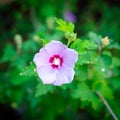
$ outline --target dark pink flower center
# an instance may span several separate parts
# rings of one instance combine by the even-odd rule
[[[60,68],[61,67],[63,62],[63,58],[58,55],[56,55],[52,56],[49,60],[49,62],[50,62],[52,67],[55,68]]]

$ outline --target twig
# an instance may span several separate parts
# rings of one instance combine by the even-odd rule
[[[102,95],[100,92],[96,91],[97,94],[100,98],[108,110],[110,114],[111,114],[114,119],[114,120],[118,120],[117,116],[115,114],[111,108],[106,100]]]

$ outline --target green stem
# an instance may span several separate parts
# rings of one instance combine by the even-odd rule
[[[118,120],[117,116],[115,114],[112,109],[109,105],[105,98],[103,96],[100,92],[96,91],[97,94],[100,98],[106,107],[113,118],[114,120]]]
[[[69,41],[71,40],[68,40],[67,46],[68,48],[71,42]]]

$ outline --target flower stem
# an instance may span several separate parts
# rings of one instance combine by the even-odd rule
[[[68,48],[71,42],[68,40],[67,46]]]
[[[115,114],[112,109],[109,105],[105,98],[103,96],[100,92],[96,91],[96,93],[100,98],[108,110],[110,114],[111,114],[114,119],[114,120],[118,120],[117,116]]]

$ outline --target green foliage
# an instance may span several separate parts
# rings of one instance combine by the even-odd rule
[[[76,39],[75,42],[74,41],[70,47],[74,49],[81,55],[86,53],[88,51],[86,50],[93,49],[97,48],[97,45],[91,41],[89,40],[84,40]]]
[[[72,94],[73,97],[76,98],[81,98],[82,101],[87,100],[90,98],[92,92],[91,91],[88,85],[84,83],[79,83],[77,89],[76,88]]]
[[[95,51],[92,50],[95,50],[97,47],[97,45],[93,42],[89,40],[84,40],[76,39],[71,45],[70,47],[76,50],[79,54],[78,62],[77,63],[81,65],[84,64],[94,63],[97,61],[97,57],[96,59],[97,55]]]
[[[91,32],[88,34],[88,38],[98,45],[100,47],[102,43],[101,42],[102,37],[101,36],[94,33],[95,32]]]
[[[99,100],[96,94],[94,94],[96,93],[92,91],[89,86],[85,83],[79,83],[77,87],[78,88],[74,90],[72,94],[72,97],[76,99],[77,98],[79,98],[83,101],[91,102],[92,104],[92,106],[95,110],[98,106],[99,102]]]
[[[4,50],[4,53],[1,59],[1,62],[12,61],[15,57],[16,52],[12,45],[11,44],[7,44]],[[9,51],[9,52],[8,53],[8,51]]]
[[[19,74],[22,76],[24,75],[27,76],[34,76],[32,75],[36,76],[36,71],[35,66],[33,62],[30,62],[30,65],[26,66],[26,68],[22,70],[23,71]]]
[[[44,120],[50,120],[63,119],[68,120],[81,119],[87,116],[89,118],[99,120],[99,119],[108,120],[112,120],[112,116],[108,112],[103,102],[96,93],[99,92],[107,101],[111,107],[119,120],[120,118],[120,101],[120,54],[120,40],[119,42],[120,34],[120,30],[119,28],[120,24],[119,5],[114,2],[108,1],[102,2],[99,0],[97,2],[93,1],[86,2],[86,10],[82,2],[78,0],[71,0],[68,2],[62,0],[52,1],[47,0],[43,1],[25,0],[27,1],[14,1],[7,5],[1,5],[0,10],[1,14],[0,25],[1,38],[0,43],[1,52],[0,56],[0,103],[8,104],[14,108],[23,111],[23,119],[35,120],[39,119]],[[67,43],[68,47],[77,51],[79,55],[79,58],[75,66],[75,74],[73,82],[69,84],[56,87],[52,85],[44,85],[40,79],[39,79],[36,71],[36,67],[32,61],[35,53],[39,51],[41,47],[42,47],[53,39],[62,41],[65,45]],[[76,23],[74,24],[65,20],[65,15],[66,11],[71,12],[75,15],[76,19]],[[107,35],[109,39],[109,45],[105,46],[102,45],[102,39],[106,37]],[[63,19],[54,19],[53,15]],[[57,24],[57,31],[55,28],[55,20]],[[18,41],[18,34],[20,39],[22,39]],[[68,41],[64,40],[65,37]],[[59,7],[62,10],[58,10]],[[92,118],[88,115],[92,115]],[[18,6],[16,10],[16,5]]]
[[[74,34],[74,29],[75,27],[73,23],[64,21],[65,20],[59,19],[56,18],[56,23],[58,24],[57,29],[64,32],[66,40],[67,38],[68,40],[68,44],[67,44],[68,46],[71,42],[75,40],[77,36],[75,32]]]
[[[75,28],[74,24],[70,22],[67,22],[61,19],[56,19],[58,18],[55,19],[57,24],[58,24],[57,29],[63,31],[64,32],[68,32],[73,33],[74,32],[74,28]]]
[[[105,97],[109,99],[113,99],[113,95],[112,91],[109,86],[108,86],[106,81],[104,80],[99,81],[95,82],[93,86],[94,90],[98,91]]]
[[[36,97],[44,95],[48,93],[48,92],[52,92],[54,90],[54,86],[52,85],[44,85],[39,79],[39,82],[37,86],[36,94],[35,95]]]

